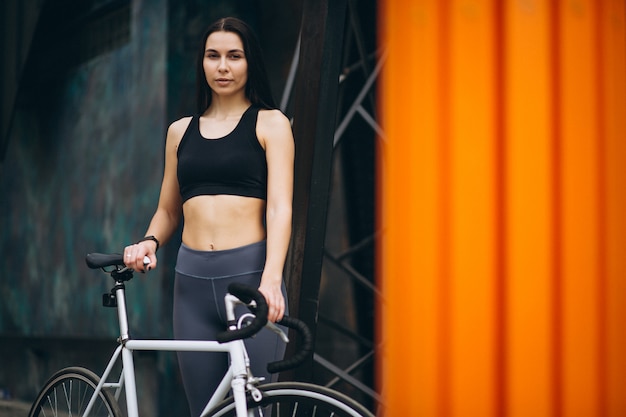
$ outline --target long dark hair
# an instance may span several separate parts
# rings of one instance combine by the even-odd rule
[[[206,41],[210,34],[217,31],[233,32],[239,36],[242,42],[248,67],[248,76],[245,91],[246,96],[252,104],[265,108],[272,109],[277,108],[272,95],[259,41],[253,30],[242,20],[232,17],[226,17],[218,20],[208,27],[203,36],[197,56],[196,78],[197,86],[197,107],[198,113],[202,113],[210,106],[212,98],[212,91],[207,83],[203,67]]]

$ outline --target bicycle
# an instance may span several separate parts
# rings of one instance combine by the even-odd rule
[[[118,403],[123,390],[125,396],[127,417],[139,417],[133,355],[133,351],[184,351],[225,352],[229,354],[230,365],[220,384],[209,400],[200,417],[227,416],[245,417],[253,415],[260,416],[331,416],[374,417],[367,409],[352,399],[334,390],[310,383],[292,382],[262,383],[261,379],[253,376],[250,370],[250,362],[243,340],[253,335],[264,327],[268,327],[279,334],[284,341],[289,342],[286,334],[277,326],[267,320],[267,305],[262,294],[253,288],[237,284],[229,286],[225,299],[228,324],[226,330],[218,335],[214,341],[136,339],[130,338],[125,293],[125,285],[133,276],[133,270],[124,265],[122,255],[93,253],[86,256],[87,266],[92,269],[101,269],[112,277],[115,284],[109,293],[103,295],[103,306],[117,308],[120,333],[118,343],[102,375],[98,375],[88,369],[81,367],[64,368],[52,375],[38,395],[29,412],[29,417],[83,416],[88,417],[120,417],[124,415]],[[280,324],[295,330],[304,338],[303,347],[291,358],[268,364],[268,372],[274,373],[295,367],[305,359],[310,352],[312,342],[310,332],[304,323],[296,319],[285,316]],[[120,356],[122,367],[119,378],[108,383],[113,367],[119,363]],[[245,305],[255,313],[247,313],[237,318],[234,313],[236,305]]]

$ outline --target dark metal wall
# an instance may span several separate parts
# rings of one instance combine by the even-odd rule
[[[99,307],[101,295],[109,285],[100,274],[89,271],[84,265],[84,255],[90,251],[117,251],[142,232],[156,200],[162,166],[161,146],[165,132],[166,96],[165,48],[166,32],[162,25],[168,14],[165,0],[154,0],[149,4],[115,1],[85,2],[53,1],[42,3],[30,46],[15,39],[26,58],[17,79],[16,96],[5,141],[6,152],[0,167],[0,277],[0,332],[2,355],[12,359],[10,365],[0,367],[0,386],[15,397],[31,401],[41,385],[54,369],[72,363],[83,363],[99,370],[115,334],[116,312]],[[144,280],[137,280],[128,295],[133,305],[132,320],[139,332],[156,336],[167,334],[167,293],[162,291],[168,280],[164,271]]]
[[[68,31],[69,26],[82,36],[89,30],[80,28],[98,21],[82,13],[69,14],[65,8],[44,7],[22,76],[0,182],[2,223],[0,239],[4,256],[0,264],[3,291],[10,291],[12,301],[0,307],[0,331],[6,335],[71,337],[82,336],[110,336],[114,334],[115,318],[109,312],[92,309],[102,289],[102,282],[84,267],[84,254],[94,250],[118,250],[145,226],[145,219],[157,195],[161,165],[161,146],[164,130],[166,77],[164,69],[165,51],[157,46],[165,41],[165,33],[156,25],[166,17],[166,5],[155,1],[147,10],[131,9],[129,3],[117,5],[115,11],[126,15],[118,25],[127,27],[129,34],[122,42],[104,48],[100,55],[80,61],[62,61],[72,48],[80,53],[79,42]],[[160,293],[157,287],[147,286],[145,296],[146,300],[137,311],[136,320],[149,323],[146,331],[160,333]],[[143,65],[149,59],[156,65]]]
[[[15,102],[17,95],[20,76],[25,65],[41,11],[43,1],[33,0],[7,0],[0,3],[0,45],[2,53],[2,65],[0,65],[0,162],[4,159],[7,143],[7,137],[14,110]]]

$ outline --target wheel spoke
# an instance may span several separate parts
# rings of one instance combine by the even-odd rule
[[[72,417],[71,412],[71,406],[70,399],[71,395],[69,394],[65,383],[63,385],[64,394],[67,406],[69,417]],[[69,380],[70,389],[71,391],[71,388],[72,380]]]
[[[373,417],[371,413],[361,405],[350,398],[331,389],[311,384],[292,382],[264,384],[258,388],[262,393],[262,398],[260,402],[255,401],[252,396],[248,396],[248,404],[249,410],[254,410],[254,416],[264,417],[268,416],[289,417]],[[217,405],[210,415],[222,417],[226,416],[231,417],[236,416],[236,408],[232,397]]]
[[[75,367],[57,372],[48,382],[40,394],[31,410],[29,417],[82,417],[89,404],[95,399],[88,417],[116,417],[121,416],[118,404],[108,391],[102,390],[94,397],[95,391],[99,383],[99,377],[87,369]]]
[[[55,413],[56,407],[56,389],[52,392],[54,393],[55,405],[53,405],[52,400],[48,394],[47,399],[47,400],[50,406],[51,412],[53,413],[52,416],[53,417],[56,415],[56,411]],[[44,417],[48,416],[47,415],[42,406],[42,410]]]

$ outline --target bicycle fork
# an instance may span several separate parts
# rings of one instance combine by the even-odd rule
[[[231,387],[235,405],[236,417],[248,417],[248,411],[246,397],[246,391],[249,387],[255,400],[259,401],[260,392],[251,384],[250,365],[249,358],[243,340],[236,340],[228,343],[231,343],[230,351],[231,365],[233,376]],[[237,303],[240,303],[239,299],[228,293],[225,298],[226,315],[230,330],[237,330],[237,321],[235,316],[234,307]]]

